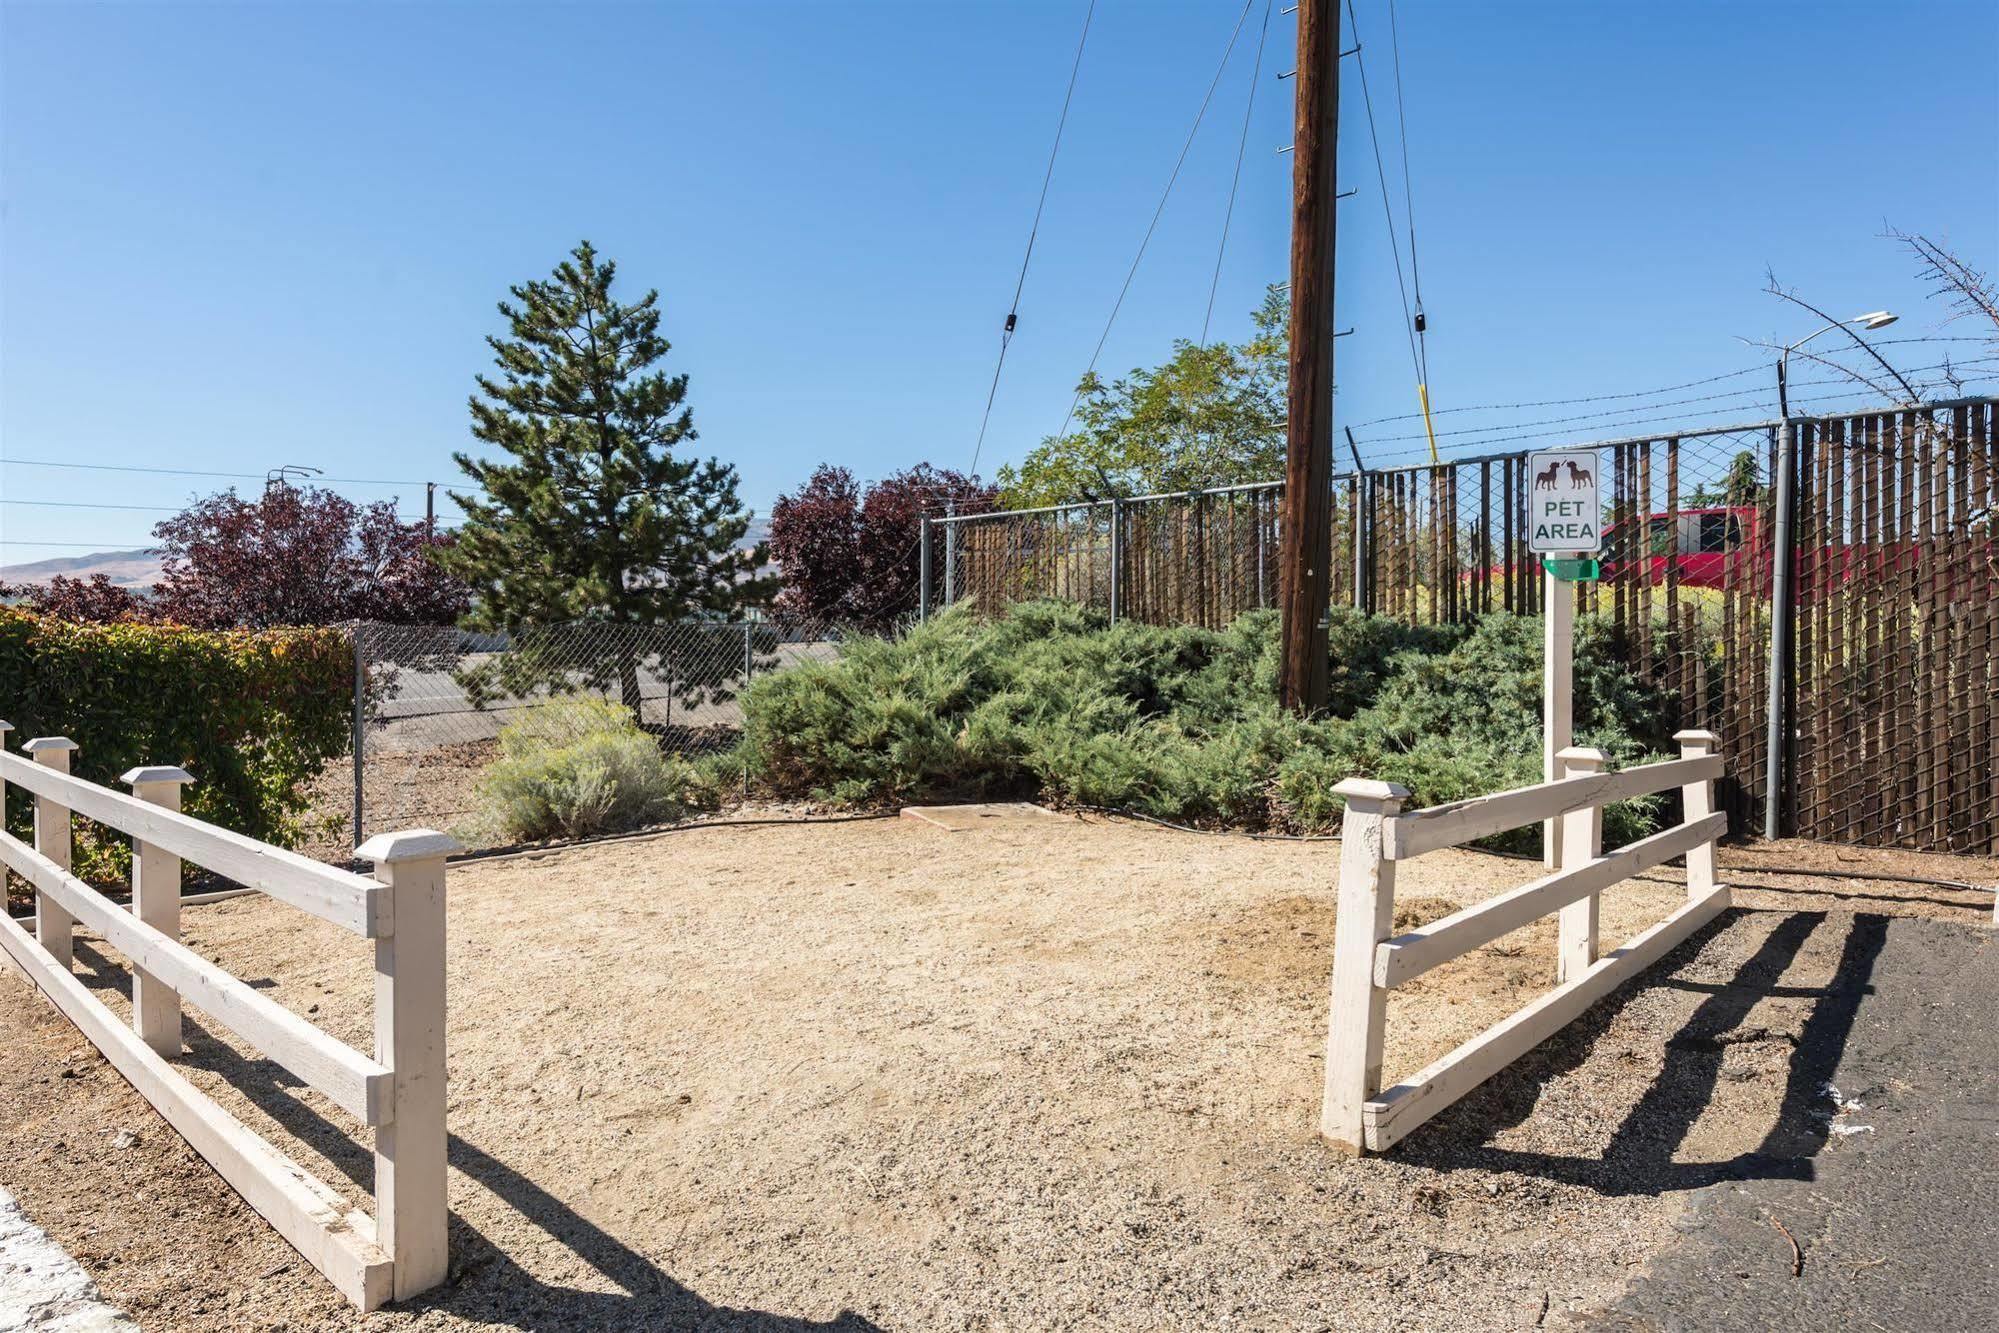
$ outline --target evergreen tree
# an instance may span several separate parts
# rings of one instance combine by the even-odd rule
[[[499,308],[511,336],[487,338],[497,358],[498,377],[480,375],[470,403],[473,436],[504,455],[493,459],[453,455],[479,492],[453,495],[467,515],[454,544],[437,558],[474,588],[473,627],[512,629],[582,619],[618,626],[650,625],[694,617],[733,619],[771,594],[775,581],[759,577],[763,548],[739,549],[752,517],[739,503],[735,468],[679,452],[697,438],[686,399],[688,377],[656,368],[671,348],[661,333],[656,290],[627,305],[612,296],[615,267],[585,241],[546,279],[515,286]],[[624,704],[638,715],[641,634],[613,634],[610,641],[635,645],[614,655]]]

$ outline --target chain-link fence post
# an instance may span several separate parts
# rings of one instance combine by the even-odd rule
[[[1367,515],[1374,505],[1369,503],[1374,492],[1364,472],[1353,479],[1353,611],[1367,613],[1367,535],[1371,527]]]
[[[1123,523],[1124,503],[1121,498],[1112,498],[1111,505],[1109,544],[1109,616],[1111,624],[1117,624],[1122,612]]]
[[[1779,422],[1773,500],[1773,527],[1770,551],[1771,571],[1771,617],[1766,707],[1767,719],[1763,821],[1766,840],[1782,837],[1784,791],[1793,765],[1787,762],[1788,700],[1792,679],[1794,552],[1794,523],[1797,433],[1790,417]]]
[[[365,739],[367,675],[364,639],[367,622],[355,621],[351,634],[353,653],[353,692],[351,730],[353,789],[352,800],[352,846],[358,848],[364,839],[365,783]]]
[[[956,569],[957,563],[957,525],[953,520],[955,516],[955,501],[947,501],[945,506],[944,559],[944,586],[941,604],[947,607],[955,602],[957,591]]]
[[[926,514],[920,518],[919,583],[919,596],[918,617],[919,623],[927,623],[932,591],[931,552],[931,518]]]

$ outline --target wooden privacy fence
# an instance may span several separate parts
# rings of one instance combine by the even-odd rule
[[[1712,732],[1680,732],[1681,759],[1605,773],[1602,751],[1575,747],[1561,751],[1563,777],[1555,781],[1402,814],[1407,788],[1374,780],[1348,779],[1334,789],[1346,798],[1321,1133],[1352,1152],[1384,1151],[1653,963],[1729,906],[1730,890],[1716,883],[1715,841],[1727,832],[1727,816],[1715,810],[1713,784],[1723,770]],[[1388,991],[1552,912],[1559,912],[1558,982],[1552,991],[1393,1087],[1380,1089]],[[1395,867],[1400,861],[1551,818],[1562,820],[1561,864],[1546,876],[1408,933],[1392,936]],[[1607,956],[1598,954],[1599,896],[1605,889],[1678,856],[1687,858],[1687,903]],[[1681,791],[1684,822],[1605,855],[1600,849],[1603,805],[1673,788]]]
[[[0,751],[0,861],[34,889],[33,934],[10,917],[0,921],[0,947],[215,1170],[362,1311],[436,1287],[446,1276],[445,990],[445,857],[459,846],[446,835],[424,830],[377,836],[356,853],[377,866],[373,881],[180,814],[180,789],[194,779],[177,767],[136,768],[123,776],[129,795],[70,775],[73,741],[43,736],[22,746],[27,758]],[[376,978],[376,1041],[372,1056],[356,1051],[180,943],[180,871],[183,858],[373,941]],[[375,1215],[357,1209],[202,1092],[173,1065],[182,1052],[181,1007],[184,1001],[208,1015],[375,1131]],[[131,910],[120,907],[71,873],[71,814],[132,836]],[[129,960],[133,987],[131,1025],[94,996],[73,971],[73,930],[80,921]],[[9,785],[33,794],[34,846],[4,832],[5,794]]]

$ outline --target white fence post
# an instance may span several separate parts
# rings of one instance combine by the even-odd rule
[[[1712,892],[1717,882],[1715,843],[1709,840],[1686,854],[1688,901],[1698,901]],[[1703,781],[1685,785],[1682,790],[1684,820],[1692,822],[1713,813],[1715,806],[1712,781]],[[1716,752],[1718,737],[1712,731],[1691,729],[1678,732],[1674,738],[1680,745],[1682,757],[1688,759],[1707,757]]]
[[[171,852],[135,836],[131,875],[132,912],[137,919],[176,941],[180,938],[181,859]],[[135,1032],[155,1051],[170,1058],[178,1056],[182,1050],[181,997],[174,990],[135,964],[132,969],[132,1015]],[[131,787],[137,798],[176,812],[181,808],[181,787],[195,779],[177,766],[134,767],[119,779]]]
[[[1332,983],[1321,1134],[1355,1155],[1362,1153],[1365,1142],[1363,1117],[1365,1103],[1379,1089],[1387,992],[1373,981],[1376,946],[1391,935],[1394,909],[1394,863],[1384,856],[1383,825],[1397,814],[1410,792],[1399,784],[1350,777],[1332,789],[1345,799]]]
[[[1598,960],[1599,946],[1600,893],[1593,892],[1561,908],[1558,920],[1558,982],[1573,981]],[[1577,870],[1601,855],[1602,805],[1593,802],[1560,815],[1560,869]],[[1600,749],[1572,746],[1559,751],[1560,777],[1571,778],[1602,772],[1609,757]]]
[[[376,1001],[376,1060],[393,1072],[392,1119],[375,1131],[377,1242],[393,1263],[394,1299],[404,1299],[442,1283],[447,1275],[445,971],[446,931],[446,856],[463,848],[450,836],[427,829],[377,835],[357,849],[357,858],[374,862],[376,878],[392,889],[393,932],[375,941]]]
[[[39,793],[34,798],[34,849],[67,872],[72,866],[71,811]],[[74,918],[38,888],[35,897],[36,938],[42,947],[65,971],[72,966]],[[22,748],[35,762],[65,774],[70,771],[72,753],[79,747],[67,737],[42,737],[29,740]]]

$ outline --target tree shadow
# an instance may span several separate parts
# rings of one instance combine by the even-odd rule
[[[1853,915],[1833,978],[1825,987],[1785,987],[1780,980],[1813,932],[1829,922],[1823,910],[1787,914],[1730,981],[1715,985],[1681,980],[1672,975],[1725,928],[1749,913],[1734,908],[1692,936],[1667,958],[1436,1118],[1395,1150],[1399,1159],[1444,1171],[1470,1168],[1532,1175],[1614,1196],[1695,1189],[1723,1181],[1759,1178],[1813,1179],[1815,1158],[1831,1132],[1823,1088],[1834,1076],[1886,939],[1888,916]],[[1599,1156],[1573,1157],[1494,1146],[1490,1139],[1533,1114],[1542,1085],[1581,1066],[1622,1009],[1642,990],[1657,985],[1707,994],[1667,1045],[1664,1067],[1615,1130]],[[1712,1100],[1722,1075],[1728,1035],[1736,1031],[1758,1002],[1773,996],[1814,1001],[1787,1067],[1786,1085],[1775,1120],[1756,1148],[1721,1162],[1677,1162],[1673,1156]]]
[[[482,1324],[530,1331],[652,1332],[669,1328],[777,1333],[870,1333],[880,1326],[851,1310],[825,1321],[712,1303],[676,1280],[650,1258],[586,1218],[525,1173],[456,1135],[448,1135],[448,1162],[466,1177],[480,1185],[618,1289],[610,1292],[545,1281],[526,1270],[507,1251],[453,1211],[450,1220],[451,1273],[445,1285],[395,1306],[414,1315],[433,1309]],[[307,1085],[272,1060],[244,1055],[207,1031],[207,1017],[189,1006],[182,1021],[187,1050],[174,1064],[219,1076],[289,1134],[306,1144],[362,1191],[373,1192],[374,1159],[365,1129],[359,1136],[327,1117],[306,1100]],[[81,981],[95,990],[129,990],[129,969],[80,938],[74,949]]]

